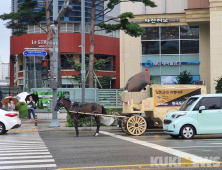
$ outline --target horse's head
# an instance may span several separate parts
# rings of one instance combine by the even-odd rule
[[[65,106],[63,104],[63,97],[60,97],[57,101],[56,105],[54,109],[55,111],[59,111],[61,107]]]

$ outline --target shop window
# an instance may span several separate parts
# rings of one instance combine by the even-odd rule
[[[161,38],[162,40],[173,39],[179,39],[179,27],[177,26],[173,27],[161,27]]]
[[[183,55],[179,56],[181,57],[181,62],[199,62],[199,54],[194,54],[192,55]]]
[[[164,62],[170,62],[168,61],[176,62],[181,61],[179,59],[179,55],[162,55],[161,57],[161,61]]]
[[[160,55],[144,55],[146,56],[142,56],[142,62],[145,63],[146,63],[147,60],[149,60],[153,62],[160,62],[161,60],[160,59]]]
[[[200,75],[199,70],[199,65],[181,65],[180,68],[181,68],[181,72],[186,71],[190,72],[191,75]]]
[[[159,50],[159,41],[145,41],[143,42],[142,43],[142,54],[159,54],[160,53]]]
[[[180,47],[181,45],[181,54],[186,54],[199,53],[199,40],[181,40]]]
[[[159,40],[159,27],[148,27],[150,28],[145,28],[144,34],[142,36],[142,40]]]
[[[151,84],[161,84],[161,77],[159,76],[151,76]]]
[[[180,39],[199,39],[199,26],[181,26],[180,29]]]
[[[161,54],[179,54],[179,41],[161,41]]]
[[[155,76],[156,75],[160,75],[160,67],[158,66],[150,66],[152,67],[148,67],[149,71],[150,71],[150,75]],[[145,68],[147,67],[143,66],[142,69],[142,71],[145,71]]]
[[[72,69],[72,67],[71,63],[67,60],[69,56],[71,59],[72,55],[71,54],[67,54],[67,56],[63,56],[62,54],[61,59],[61,68],[64,69]]]
[[[161,66],[161,75],[179,75],[179,66]]]

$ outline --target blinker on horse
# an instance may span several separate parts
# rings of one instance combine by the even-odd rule
[[[57,103],[54,110],[57,111],[62,107],[64,107],[67,111],[71,118],[74,119],[75,128],[76,132],[76,136],[78,137],[79,136],[78,123],[78,119],[83,118],[91,116],[89,115],[79,114],[78,112],[88,113],[92,113],[95,114],[95,116],[94,116],[97,126],[96,132],[94,136],[98,136],[100,127],[100,121],[99,116],[96,115],[97,114],[106,114],[106,109],[102,106],[96,103],[86,103],[76,102],[72,102],[68,99],[64,97],[60,97],[57,101]],[[69,111],[74,111],[78,113],[73,113]]]

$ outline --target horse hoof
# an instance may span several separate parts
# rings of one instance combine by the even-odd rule
[[[97,133],[96,132],[94,136],[96,137],[100,134]]]

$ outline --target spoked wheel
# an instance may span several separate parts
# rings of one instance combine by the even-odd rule
[[[130,134],[129,133],[126,128],[126,123],[128,119],[129,118],[125,118],[123,119],[122,119],[121,123],[121,127],[122,131],[126,133],[126,134]]]
[[[147,126],[146,120],[141,116],[132,116],[127,120],[126,124],[126,128],[129,133],[130,134],[136,136],[142,135],[146,130]]]

